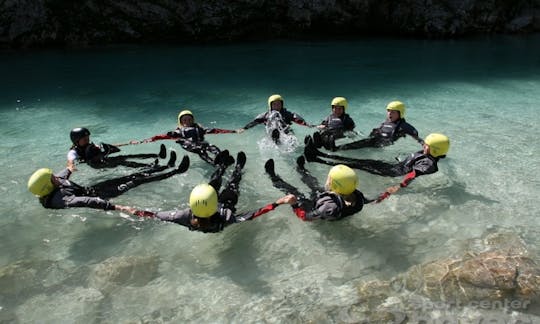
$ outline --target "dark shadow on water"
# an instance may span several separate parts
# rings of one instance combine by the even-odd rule
[[[123,224],[119,226],[114,225],[104,226],[94,225],[79,235],[78,239],[70,246],[69,250],[70,254],[69,258],[72,260],[82,264],[87,263],[91,263],[103,260],[111,256],[119,254],[118,251],[122,250],[123,241],[137,235],[138,231],[127,224]]]
[[[252,294],[272,294],[271,290],[262,276],[263,270],[257,262],[260,256],[260,252],[257,246],[257,238],[264,230],[265,224],[254,224],[254,222],[264,222],[264,215],[260,219],[235,225],[237,228],[229,228],[217,235],[227,235],[218,254],[220,262],[218,266],[212,270],[212,275],[219,277],[226,277],[234,282],[240,287]]]

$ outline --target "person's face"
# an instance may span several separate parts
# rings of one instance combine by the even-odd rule
[[[387,118],[392,122],[396,122],[400,119],[400,115],[399,111],[392,110],[388,110],[387,113]]]
[[[430,154],[430,148],[428,144],[423,144],[423,154]]]
[[[51,175],[51,183],[55,186],[53,187],[57,187],[61,184],[60,183],[57,177],[53,175]]]
[[[279,100],[278,100],[271,102],[270,107],[271,105],[271,110],[275,110],[280,111],[283,107],[283,102]]]
[[[180,121],[182,126],[188,127],[193,125],[193,117],[190,115],[185,115],[181,117]]]
[[[344,106],[332,106],[332,110],[333,112],[336,116],[341,117],[344,113]]]
[[[77,142],[77,146],[82,147],[84,147],[88,145],[90,141],[90,137],[88,136],[86,136],[82,138]]]

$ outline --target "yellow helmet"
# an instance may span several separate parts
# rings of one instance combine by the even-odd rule
[[[53,173],[52,169],[45,168],[41,168],[33,173],[28,182],[27,186],[29,191],[33,194],[39,197],[47,196],[49,194],[54,190],[54,186],[51,180]]]
[[[343,106],[345,111],[348,107],[348,103],[346,98],[342,97],[336,97],[332,99],[331,106]]]
[[[216,191],[211,185],[207,184],[198,184],[192,191],[190,195],[189,202],[190,207],[192,211],[195,216],[203,218],[207,218],[213,215],[217,210],[218,200],[218,196]]]
[[[283,103],[284,101],[281,95],[277,94],[273,94],[275,95],[271,95],[268,99],[268,107],[270,111],[271,109],[271,103],[275,101],[281,101]]]
[[[425,138],[424,142],[428,145],[430,149],[430,153],[433,157],[437,157],[441,156],[446,155],[449,149],[450,143],[449,138],[443,134],[435,133],[431,133]]]
[[[181,118],[186,115],[191,115],[193,118],[194,120],[194,116],[193,113],[189,110],[184,110],[180,112],[178,116],[178,125],[181,126]]]
[[[400,118],[404,118],[405,116],[406,107],[405,106],[401,101],[393,101],[389,103],[386,108],[387,111],[398,111],[400,114]]]
[[[346,195],[350,194],[356,190],[358,183],[358,178],[354,170],[347,166],[343,165],[336,165],[329,171],[328,176],[328,181],[329,189],[339,194]]]

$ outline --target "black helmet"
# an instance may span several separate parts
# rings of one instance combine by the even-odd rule
[[[90,135],[90,131],[88,129],[83,127],[78,127],[80,128],[75,128],[71,130],[70,134],[70,138],[73,144],[76,145],[77,145],[79,140],[85,137]]]

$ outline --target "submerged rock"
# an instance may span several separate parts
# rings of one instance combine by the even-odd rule
[[[112,257],[97,265],[91,272],[88,280],[89,286],[98,289],[103,292],[107,293],[117,288],[124,286],[143,286],[147,284],[158,276],[159,259],[154,256],[134,256],[124,257]]]
[[[389,281],[373,281],[361,284],[358,289],[361,302],[366,307],[365,314],[370,319],[391,317],[395,320],[400,316],[405,318],[407,314],[418,314],[418,309],[438,302],[438,309],[446,309],[485,305],[489,309],[503,309],[525,311],[531,306],[537,307],[540,303],[540,266],[537,260],[538,256],[530,256],[523,241],[517,235],[510,233],[495,233],[486,235],[483,239],[472,241],[467,252],[461,257],[442,259],[411,267],[405,274],[396,277]]]

